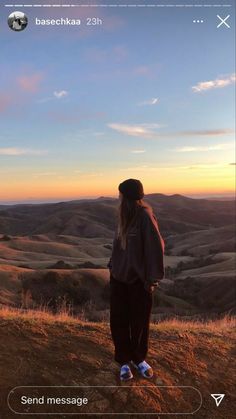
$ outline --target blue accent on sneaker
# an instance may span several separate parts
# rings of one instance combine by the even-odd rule
[[[140,373],[143,377],[148,378],[152,378],[153,376],[153,371],[150,365],[145,361],[145,360],[141,362],[137,365],[132,360],[131,363]]]
[[[120,379],[123,381],[127,381],[133,378],[133,375],[131,370],[129,366],[130,365],[124,364],[125,365],[121,366],[120,373]]]

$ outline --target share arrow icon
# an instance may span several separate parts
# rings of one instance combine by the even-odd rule
[[[223,399],[225,395],[226,394],[211,394],[212,397],[215,401],[217,407],[219,406]]]

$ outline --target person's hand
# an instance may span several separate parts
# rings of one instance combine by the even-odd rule
[[[155,284],[149,283],[145,283],[144,286],[145,290],[151,293],[153,293],[156,288],[157,288],[158,284],[156,282]]]

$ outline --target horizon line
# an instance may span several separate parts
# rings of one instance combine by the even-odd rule
[[[66,202],[79,201],[89,200],[108,199],[118,199],[118,195],[111,195],[105,196],[101,195],[97,196],[84,196],[76,198],[77,197],[66,198],[61,197],[49,199],[50,198],[28,198],[20,200],[16,199],[17,200],[11,199],[13,200],[0,199],[0,205],[19,205],[36,204],[34,205],[41,204],[49,204]],[[155,192],[145,194],[144,199],[151,195],[155,195],[160,194],[158,195],[172,196],[176,195],[181,196],[188,198],[195,199],[218,199],[235,200],[236,196],[235,197],[235,192],[228,193],[210,194],[188,194],[174,193],[168,194]]]

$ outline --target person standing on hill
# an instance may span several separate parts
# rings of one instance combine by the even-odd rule
[[[127,179],[118,186],[120,203],[118,226],[113,243],[112,254],[107,266],[110,272],[110,323],[111,333],[115,349],[115,359],[120,365],[120,380],[131,380],[133,376],[130,365],[137,369],[143,377],[150,378],[154,375],[150,365],[145,360],[148,350],[149,327],[153,296],[152,294],[159,281],[164,278],[164,242],[159,231],[157,220],[151,207],[143,200],[144,194],[142,182],[135,179]]]

